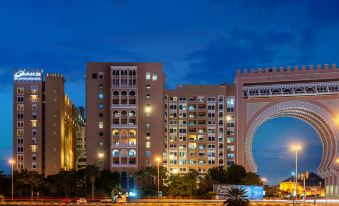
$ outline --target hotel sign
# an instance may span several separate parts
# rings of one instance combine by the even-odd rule
[[[34,72],[32,71],[21,70],[17,71],[14,75],[14,80],[29,81],[41,81],[42,79],[42,72],[38,71],[34,71]]]

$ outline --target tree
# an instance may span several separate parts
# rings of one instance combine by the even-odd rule
[[[120,174],[117,172],[111,172],[108,170],[104,170],[100,171],[100,177],[96,179],[95,183],[95,187],[104,191],[106,195],[111,195],[112,190],[119,187],[120,181]]]
[[[207,173],[211,178],[211,179],[213,182],[214,183],[222,184],[226,183],[227,171],[223,168],[225,167],[220,166],[218,167],[214,167],[209,169]]]
[[[50,176],[50,177],[52,180],[52,184],[55,184],[57,191],[65,194],[65,197],[67,198],[69,197],[71,193],[75,192],[77,187],[76,186],[78,181],[76,177],[76,172],[72,170],[71,171],[59,170],[61,171],[57,174]]]
[[[100,176],[100,172],[98,168],[94,165],[88,165],[85,169],[85,173],[87,177],[88,177],[91,184],[91,196],[93,201],[94,199],[94,195],[95,187],[94,183],[96,179],[96,178]]]
[[[181,175],[173,175],[169,177],[168,182],[168,193],[170,196],[174,196],[191,197],[197,194],[198,188],[198,179],[199,173],[196,171],[190,171],[189,173]]]
[[[226,176],[226,183],[229,184],[241,184],[241,180],[246,176],[246,171],[244,167],[240,165],[234,164],[227,169]]]
[[[246,192],[244,189],[240,188],[232,188],[227,192],[226,196],[227,200],[224,203],[224,205],[231,206],[247,206],[249,205],[249,201],[247,198]]]
[[[246,173],[245,177],[242,178],[241,183],[241,184],[248,185],[262,185],[263,183],[260,178],[256,173],[249,172],[247,173]]]
[[[137,187],[141,189],[141,196],[157,195],[157,167],[153,166],[147,166],[142,168],[134,173],[135,180]],[[159,169],[160,173],[160,187],[162,191],[164,189],[163,184],[163,180],[167,178],[167,171],[165,167],[161,166],[160,167]]]

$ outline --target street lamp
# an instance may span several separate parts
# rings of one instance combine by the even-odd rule
[[[14,198],[14,167],[15,161],[12,159],[10,159],[9,162],[10,165],[11,163],[12,175],[11,173],[12,179],[12,189],[11,187],[12,191],[11,190],[12,193],[12,203],[14,199],[13,196]]]
[[[158,200],[160,196],[160,162],[162,160],[158,157],[156,158],[157,164],[157,184],[158,196]]]
[[[298,151],[300,151],[302,147],[300,146],[302,145],[292,145],[292,148],[291,146],[292,151],[295,151],[295,177],[294,192],[295,194],[292,195],[296,196],[297,194],[297,180],[298,176],[297,178],[298,174]]]

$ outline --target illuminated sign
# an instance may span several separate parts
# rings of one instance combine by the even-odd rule
[[[21,71],[17,71],[14,75],[14,80],[29,81],[41,81],[42,79],[42,72],[38,71],[33,71],[19,70]]]

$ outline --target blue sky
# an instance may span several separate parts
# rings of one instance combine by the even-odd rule
[[[0,110],[0,139],[0,168],[5,168],[5,160],[11,151],[12,125],[11,113],[12,109],[12,76],[14,68],[42,68],[47,72],[59,72],[64,74],[67,80],[66,89],[75,104],[84,106],[84,81],[85,63],[91,61],[155,61],[163,63],[167,79],[167,87],[172,88],[181,83],[196,83],[205,84],[233,82],[236,68],[241,68],[315,64],[336,63],[339,55],[338,1],[292,0],[277,1],[263,0],[240,1],[236,0],[186,0],[157,1],[103,0],[98,1],[74,0],[45,1],[41,0],[19,0],[15,1],[0,1],[0,80],[2,84],[0,90],[1,105]]]

